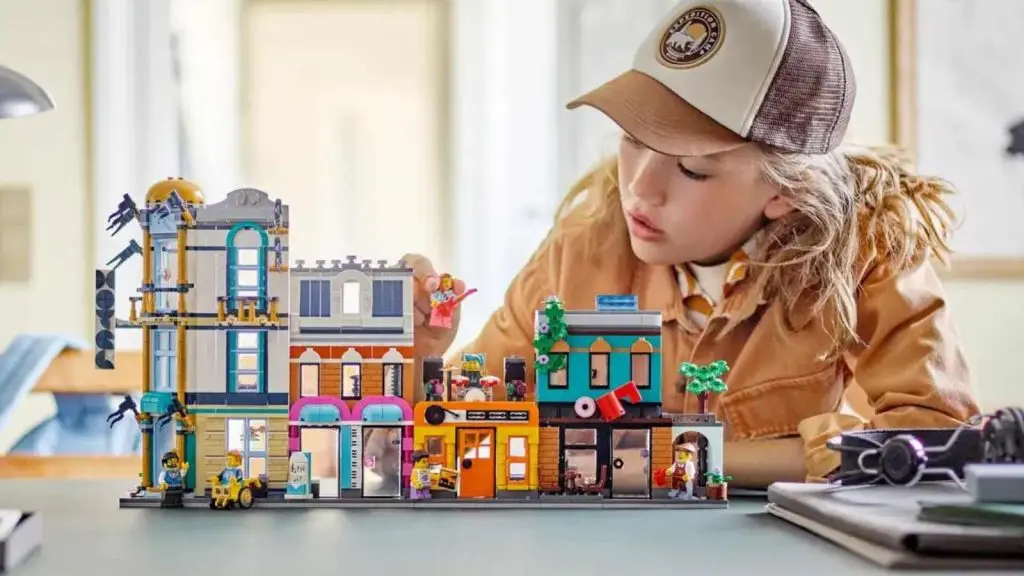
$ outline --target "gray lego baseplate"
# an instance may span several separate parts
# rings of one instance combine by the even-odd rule
[[[524,499],[467,499],[441,498],[425,500],[373,499],[336,499],[330,498],[300,499],[269,498],[256,500],[252,509],[459,509],[468,510],[505,509],[705,509],[728,509],[728,500],[695,499],[691,500],[661,498],[657,499],[610,499],[601,497],[542,495],[536,498]],[[160,499],[156,497],[128,497],[120,498],[120,508],[160,508]],[[184,509],[209,509],[209,499],[204,497],[188,496],[184,498]],[[241,514],[247,510],[235,510]]]

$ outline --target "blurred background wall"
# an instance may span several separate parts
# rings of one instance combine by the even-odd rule
[[[27,187],[32,195],[24,243],[6,242],[3,252],[26,250],[32,266],[26,279],[0,278],[0,349],[18,332],[64,332],[92,340],[92,271],[124,248],[130,237],[109,239],[102,228],[123,193],[139,197],[154,180],[180,174],[200,183],[213,201],[237,187],[253,186],[283,198],[294,210],[293,259],[396,258],[406,251],[423,252],[482,291],[466,302],[460,341],[470,339],[502,297],[506,285],[545,234],[561,194],[586,167],[614,149],[615,130],[595,112],[564,112],[563,102],[628,67],[634,45],[672,2],[662,0],[134,0],[0,0],[0,61],[31,76],[54,94],[56,112],[0,123],[0,192]],[[977,375],[979,395],[987,408],[1024,401],[1013,359],[1022,352],[1018,330],[1024,314],[1016,305],[1024,282],[1024,238],[1021,228],[1007,228],[991,206],[969,210],[974,239],[964,243],[966,258],[947,275],[949,299]],[[917,143],[915,77],[938,74],[933,67],[916,74],[919,60],[893,57],[914,30],[897,22],[903,0],[813,0],[851,52],[860,90],[849,139],[867,143]],[[978,231],[995,228],[1006,238],[1009,253],[977,239]],[[952,99],[946,110],[967,115],[977,102]],[[139,258],[119,269],[121,279],[138,274]],[[127,314],[128,280],[119,287],[120,314]],[[138,346],[131,333],[119,335],[118,349]],[[973,179],[965,198],[984,194]],[[956,166],[956,176],[985,167]],[[922,163],[926,169],[945,168],[933,160]]]

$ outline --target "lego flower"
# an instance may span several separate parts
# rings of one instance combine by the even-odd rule
[[[541,320],[538,324],[537,331],[542,334],[548,334],[550,330],[550,324],[545,320]]]
[[[542,366],[545,366],[549,363],[550,359],[548,355],[546,354],[541,354],[537,356],[536,360],[538,364]]]

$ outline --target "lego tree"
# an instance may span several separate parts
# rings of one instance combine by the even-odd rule
[[[724,374],[729,370],[728,364],[721,360],[702,365],[686,362],[680,364],[679,373],[685,380],[685,392],[691,393],[697,396],[699,413],[704,414],[707,410],[707,400],[711,393],[719,394],[728,390],[727,386],[723,379]]]

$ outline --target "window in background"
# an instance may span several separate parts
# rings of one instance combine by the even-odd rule
[[[394,2],[355,2],[340,0],[249,0],[243,7],[243,77],[245,167],[252,180],[273,194],[284,195],[291,208],[291,246],[296,253],[338,258],[351,253],[368,259],[396,258],[409,250],[444,257],[446,167],[447,93],[447,3],[437,0]],[[346,297],[342,312],[352,313]]]

